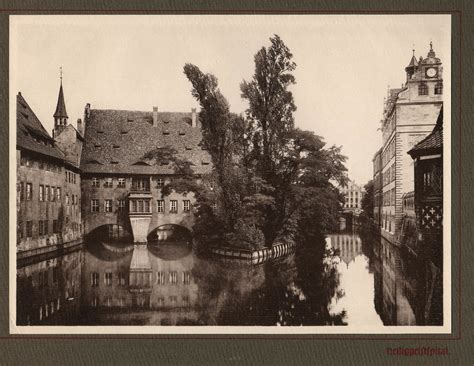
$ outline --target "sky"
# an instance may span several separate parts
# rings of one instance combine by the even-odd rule
[[[228,100],[233,112],[240,113],[246,110],[246,101],[241,98],[240,85],[243,80],[250,80],[254,70],[253,56],[261,47],[270,45],[269,38],[278,33],[294,55],[296,84],[291,87],[296,103],[295,121],[297,126],[323,136],[328,145],[342,146],[342,152],[349,158],[346,164],[350,179],[364,185],[372,176],[372,157],[381,145],[381,132],[377,130],[382,117],[383,101],[389,87],[400,87],[406,80],[404,68],[408,65],[414,48],[416,57],[426,57],[430,42],[443,63],[445,78],[450,76],[450,15],[303,15],[88,15],[10,16],[10,100],[20,91],[47,130],[51,133],[60,82],[58,69],[63,68],[63,85],[69,121],[75,124],[78,118],[83,118],[84,105],[90,102],[93,109],[122,109],[152,111],[154,105],[161,111],[189,111],[198,105],[191,95],[191,85],[183,73],[184,64],[189,62],[218,77],[220,90]]]

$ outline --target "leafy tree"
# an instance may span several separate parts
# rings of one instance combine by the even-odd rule
[[[370,218],[373,218],[374,204],[374,184],[373,180],[369,180],[369,182],[364,186],[365,192],[361,202],[361,206],[364,211],[365,215]]]

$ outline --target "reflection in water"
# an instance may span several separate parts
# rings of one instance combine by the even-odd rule
[[[362,230],[360,234],[355,232],[343,232],[327,236],[326,241],[309,243],[290,256],[253,267],[244,261],[198,256],[185,243],[164,243],[145,246],[121,242],[113,244],[93,240],[78,251],[23,267],[18,270],[18,324],[141,325],[352,325],[372,327],[388,325],[442,324],[441,286],[436,267],[410,256],[383,239],[375,238]]]

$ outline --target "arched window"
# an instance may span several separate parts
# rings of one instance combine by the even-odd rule
[[[440,80],[440,82],[437,82],[434,89],[434,94],[438,94],[439,95],[443,93],[443,84]]]
[[[428,86],[424,83],[420,83],[418,87],[418,91],[419,95],[428,95]]]

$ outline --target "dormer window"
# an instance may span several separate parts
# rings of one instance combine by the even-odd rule
[[[440,80],[440,82],[437,82],[434,89],[434,94],[439,95],[443,94],[443,84]]]
[[[418,94],[421,95],[428,95],[428,87],[426,83],[420,83],[418,87]]]
[[[184,136],[186,133],[183,131],[179,131],[179,135],[182,136]]]
[[[133,118],[129,117],[127,119],[128,122],[133,122]]]
[[[185,149],[188,150],[192,150],[192,147],[188,146],[186,146]]]
[[[163,135],[170,135],[170,132],[168,130],[164,130],[163,133]]]
[[[105,132],[102,130],[98,130],[97,132],[98,134],[102,134]]]
[[[95,144],[94,146],[96,150],[100,150],[101,148],[101,144]]]
[[[111,164],[119,164],[119,162],[117,161],[113,160],[112,159]]]
[[[123,135],[128,134],[128,131],[121,131],[122,136]]]
[[[113,145],[114,150],[115,149],[119,149],[121,147],[118,145]]]

